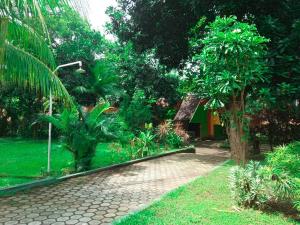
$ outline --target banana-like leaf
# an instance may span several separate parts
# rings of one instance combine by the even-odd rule
[[[110,104],[106,102],[106,103],[96,105],[94,109],[87,115],[86,119],[86,123],[89,127],[93,127],[97,124],[99,119],[103,112],[109,109],[110,105]]]
[[[38,119],[38,123],[40,121],[51,123],[57,128],[62,131],[65,131],[66,129],[66,128],[62,122],[61,124],[61,118],[60,120],[59,116],[54,116],[44,115],[40,115]]]

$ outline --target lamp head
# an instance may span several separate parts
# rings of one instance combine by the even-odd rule
[[[76,70],[76,73],[80,74],[84,74],[86,71],[84,69],[83,70],[81,66],[80,68]]]

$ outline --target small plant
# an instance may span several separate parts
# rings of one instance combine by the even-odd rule
[[[233,168],[230,175],[230,187],[233,198],[237,204],[241,206],[248,207],[263,208],[268,200],[270,199],[270,195],[265,191],[267,190],[265,178],[260,171],[260,163],[252,161],[244,168],[239,166]]]
[[[268,153],[266,160],[270,173],[271,178],[278,184],[277,187],[278,190],[282,196],[282,198],[289,199],[293,202],[296,208],[300,211],[300,142],[295,142],[288,145],[275,148],[273,152]]]
[[[95,154],[96,147],[100,139],[109,136],[113,136],[109,131],[108,125],[111,123],[110,119],[104,117],[102,113],[109,108],[109,103],[103,103],[95,106],[93,110],[86,112],[79,108],[76,110],[75,108],[71,109],[66,109],[60,114],[55,115],[51,116],[45,115],[41,116],[40,119],[51,123],[62,132],[63,137],[64,147],[73,154],[74,159],[75,171],[79,172],[82,171],[89,170],[92,164],[92,160]]]
[[[182,123],[178,122],[176,124],[175,122],[174,128],[174,132],[183,139],[183,142],[187,143],[190,137],[189,135],[184,128]]]
[[[272,205],[285,202],[290,203],[295,195],[295,184],[293,180],[285,173],[276,173],[272,168],[267,165],[263,167],[259,162],[251,161],[244,167],[238,166],[233,168],[230,175],[230,187],[233,198],[238,205],[246,207],[258,208],[260,209],[268,207],[271,203]]]
[[[182,146],[188,141],[189,137],[189,136],[183,128],[181,124],[177,123],[174,126],[171,121],[172,120],[166,120],[158,126],[157,130],[157,134],[160,141],[161,142],[167,147],[169,146],[177,148]]]
[[[133,139],[132,143],[132,147],[135,151],[134,157],[143,157],[151,154],[151,152],[155,147],[155,145],[154,140],[156,136],[149,130],[145,131],[146,132],[141,131],[139,135]]]
[[[164,121],[160,124],[158,125],[157,129],[157,133],[158,137],[160,140],[164,140],[168,134],[172,131],[172,124],[171,120],[166,120]]]

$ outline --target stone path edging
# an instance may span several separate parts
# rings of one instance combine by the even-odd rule
[[[162,153],[155,155],[142,158],[128,161],[121,163],[116,164],[109,166],[95,169],[83,172],[75,173],[60,177],[51,177],[30,182],[13,186],[4,188],[0,188],[0,198],[4,196],[9,196],[21,191],[24,191],[29,190],[33,188],[45,186],[58,183],[72,178],[89,175],[91,174],[100,172],[113,169],[130,165],[137,163],[154,159],[174,154],[181,153],[195,153],[195,147],[193,146],[187,146],[189,147],[182,148],[167,152]]]
[[[12,196],[0,198],[0,225],[65,225],[109,225],[123,217],[147,206],[152,202],[173,190],[188,183],[196,178],[207,174],[213,170],[229,158],[229,152],[214,148],[198,147],[195,154],[185,153],[172,154],[152,160],[148,160],[121,167],[84,176],[75,177],[56,184],[32,189],[25,192],[20,192]]]

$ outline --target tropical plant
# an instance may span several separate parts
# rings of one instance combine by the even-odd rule
[[[115,98],[111,100],[117,99],[121,96],[122,90],[118,85],[118,78],[114,73],[112,66],[107,62],[104,60],[100,60],[102,61],[97,61],[87,81],[83,84],[74,88],[74,91],[81,94],[87,94],[90,96],[94,96],[95,100],[93,101],[97,101],[102,98],[102,99],[113,98]]]
[[[152,118],[151,106],[150,106],[143,90],[139,89],[135,91],[133,96],[131,100],[130,101],[129,97],[123,101],[121,106],[120,113],[124,119],[124,120],[133,131],[133,132],[137,132],[142,129],[145,123],[147,123],[151,122]]]
[[[151,132],[153,131],[149,130],[145,130],[147,131],[141,131],[138,136],[135,137],[132,141],[131,146],[133,149],[135,153],[133,154],[135,158],[138,157],[142,157],[150,155],[155,148],[155,139],[156,135]]]
[[[294,203],[295,207],[300,211],[300,169],[300,142],[295,142],[288,145],[276,147],[273,152],[268,153],[266,159],[267,164],[271,178],[281,184],[277,189],[282,190],[283,197],[290,197]],[[286,190],[285,186],[291,186],[294,188],[291,190],[283,191]]]
[[[55,68],[55,61],[49,44],[50,42],[47,27],[44,18],[45,15],[51,13],[55,14],[59,9],[66,5],[72,5],[71,1],[66,0],[58,1],[43,1],[5,0],[0,3],[0,85],[6,85],[16,84],[22,87],[27,87],[43,94],[48,95],[51,86],[52,94],[70,100],[68,93],[58,78],[53,72]]]
[[[204,46],[201,52],[196,52],[192,59],[198,62],[203,75],[196,77],[195,81],[198,86],[197,92],[203,97],[209,99],[206,106],[210,108],[215,109],[223,107],[225,110],[223,117],[226,123],[229,140],[231,148],[232,156],[238,163],[246,163],[248,156],[247,140],[248,120],[245,114],[245,99],[250,89],[256,82],[264,80],[265,64],[264,55],[265,57],[265,44],[268,40],[258,34],[256,26],[237,21],[236,17],[232,16],[230,17],[217,17],[215,21],[209,25],[207,35],[203,41],[193,40],[192,47],[193,45],[197,51],[199,44]]]
[[[238,205],[246,207],[261,208],[265,208],[271,205],[278,204],[284,202],[289,203],[294,199],[295,195],[295,188],[296,186],[293,180],[287,174],[283,172],[279,173],[274,172],[268,165],[262,166],[259,162],[251,161],[244,167],[237,166],[232,169],[229,177],[230,181],[230,187],[233,198]]]
[[[164,140],[168,134],[172,131],[172,121],[170,120],[166,120],[164,121],[157,126],[157,135],[160,140]]]
[[[105,117],[103,114],[109,107],[109,103],[99,103],[90,111],[83,111],[80,107],[78,110],[72,109],[66,109],[60,114],[52,116],[45,115],[41,116],[40,120],[46,121],[51,123],[62,132],[63,137],[63,141],[65,144],[65,148],[72,153],[74,158],[76,171],[82,171],[89,170],[92,164],[92,160],[95,154],[97,143],[102,139],[106,137],[113,137],[113,134],[109,130],[110,119]]]
[[[162,142],[165,146],[166,147],[172,147],[177,148],[182,146],[187,142],[189,137],[185,130],[183,129],[181,125],[177,123],[174,126],[171,120],[167,120],[158,125],[157,130],[156,132],[160,142]]]
[[[270,195],[266,192],[266,185],[265,178],[259,169],[260,169],[260,163],[252,161],[247,164],[245,168],[240,167],[238,166],[233,168],[230,175],[230,186],[232,195],[237,204],[246,207],[256,207],[261,208],[265,207],[266,202],[270,199]]]

